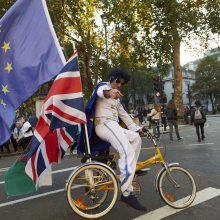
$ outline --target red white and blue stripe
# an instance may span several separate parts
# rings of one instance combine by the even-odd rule
[[[35,183],[37,188],[43,185],[52,185],[51,168],[52,162],[60,162],[70,144],[73,142],[79,124],[83,124],[86,123],[86,117],[84,111],[84,106],[82,92],[82,88],[78,63],[77,54],[74,54],[64,67],[56,78],[45,100],[39,120],[34,132],[34,135],[30,144],[30,149],[28,153],[28,160],[25,169],[26,173],[30,176]]]

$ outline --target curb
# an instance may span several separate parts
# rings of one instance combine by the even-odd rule
[[[217,115],[206,115],[206,117],[220,117],[220,115],[216,114]]]
[[[22,152],[13,152],[11,153],[0,153],[0,158],[3,157],[7,157],[20,155]]]

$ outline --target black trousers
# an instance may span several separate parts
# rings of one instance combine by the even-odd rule
[[[196,129],[196,134],[197,132],[198,139],[203,138],[204,138],[204,123],[200,124],[197,124],[195,125]]]
[[[21,145],[23,149],[24,150],[25,150],[30,142],[30,141],[32,137],[33,136],[29,136],[29,137],[22,138],[20,141]]]
[[[10,141],[5,142],[3,145],[0,146],[0,150],[2,154],[4,151],[4,146],[6,148],[8,153],[10,153],[10,148],[9,147]]]
[[[15,152],[16,152],[18,148],[18,144],[16,140],[14,138],[12,134],[11,136],[11,142],[13,146]]]

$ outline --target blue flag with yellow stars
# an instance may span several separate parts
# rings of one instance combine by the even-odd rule
[[[17,0],[15,4],[7,11],[0,21],[0,144],[2,144],[9,139],[11,133],[10,129],[13,123],[15,116],[15,110],[38,89],[40,85],[50,80],[59,73],[65,62],[65,59],[53,28],[47,8],[45,0]]]

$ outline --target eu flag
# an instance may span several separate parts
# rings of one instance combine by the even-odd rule
[[[15,4],[7,11],[0,21],[0,144],[4,143],[10,136],[10,128],[13,123],[15,115],[15,110],[38,89],[40,85],[48,81],[58,74],[65,62],[65,60],[50,19],[45,0],[17,0]]]

